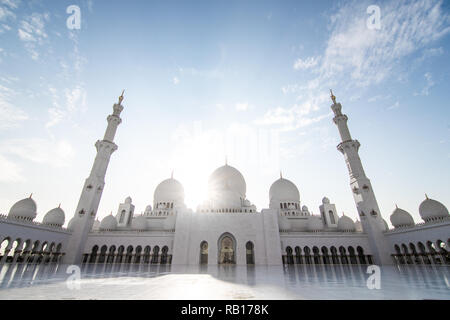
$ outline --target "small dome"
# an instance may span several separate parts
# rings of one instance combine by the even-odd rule
[[[343,231],[352,232],[356,230],[356,227],[354,222],[351,218],[344,215],[340,217],[338,221],[337,227],[339,231]]]
[[[163,181],[159,184],[155,190],[154,195],[154,203],[165,202],[176,202],[182,204],[184,203],[184,189],[181,183],[175,179],[171,178]]]
[[[151,212],[152,210],[152,206],[151,205],[147,205],[145,209],[145,212]]]
[[[98,217],[94,222],[92,228],[92,230],[97,231],[99,230],[100,224],[101,223],[99,219],[98,221]]]
[[[140,215],[142,216],[137,216],[132,219],[132,224],[131,222],[132,228],[133,229],[143,231],[147,230],[147,220],[144,216]]]
[[[42,223],[45,224],[50,225],[61,226],[64,224],[65,220],[65,214],[63,210],[59,207],[58,207],[49,211],[44,217]]]
[[[322,204],[330,204],[330,200],[326,197],[325,196],[322,200]]]
[[[393,212],[390,217],[390,220],[392,224],[395,228],[405,226],[411,226],[415,225],[414,221],[411,215],[406,211],[397,207]]]
[[[82,220],[78,215],[74,215],[76,216],[72,217],[68,224],[67,229],[73,231],[82,221]]]
[[[28,220],[32,220],[36,217],[37,213],[37,207],[35,201],[30,197],[21,200],[15,203],[11,208],[8,215],[9,218],[23,219]]]
[[[117,226],[117,221],[115,217],[111,215],[109,215],[104,218],[103,219],[100,224],[99,229],[103,231],[107,231],[116,230]]]
[[[324,228],[322,220],[317,216],[310,216],[308,220],[308,224],[307,227],[308,231],[320,231]]]
[[[436,219],[441,219],[449,216],[449,213],[446,207],[441,203],[435,200],[431,199],[428,198],[422,202],[419,207],[419,213],[422,219],[426,222]]]
[[[285,201],[300,202],[300,195],[298,189],[294,183],[289,180],[284,178],[280,178],[274,182],[271,186],[269,191],[269,195],[270,201]]]
[[[131,204],[132,203],[132,199],[129,195],[125,200],[126,205],[127,204]]]
[[[247,199],[245,199],[243,204],[244,204],[245,207],[250,207],[252,205],[250,201]]]

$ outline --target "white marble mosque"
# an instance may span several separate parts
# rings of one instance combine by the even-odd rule
[[[118,270],[128,265],[246,265],[364,265],[368,264],[391,265],[413,264],[434,265],[448,265],[450,261],[448,250],[450,243],[450,221],[448,209],[439,201],[426,197],[417,208],[423,221],[416,223],[409,212],[397,207],[389,217],[394,229],[389,229],[379,209],[372,185],[365,173],[358,152],[360,143],[351,137],[346,115],[342,113],[342,106],[331,93],[333,115],[342,141],[336,148],[343,154],[350,178],[350,186],[360,220],[354,221],[348,216],[338,216],[335,204],[325,196],[319,206],[320,215],[312,215],[308,207],[302,203],[298,188],[293,182],[282,176],[269,187],[268,207],[258,210],[246,196],[246,181],[239,170],[227,164],[211,173],[208,183],[208,198],[194,210],[185,206],[183,184],[172,177],[161,182],[154,192],[153,203],[148,205],[142,215],[137,215],[130,196],[118,205],[117,213],[106,217],[100,221],[95,218],[105,184],[104,180],[111,155],[118,148],[113,139],[121,120],[123,93],[113,107],[113,113],[107,117],[108,124],[104,137],[96,142],[97,154],[91,171],[84,184],[74,217],[69,222],[67,228],[63,227],[66,214],[61,207],[50,210],[40,222],[35,221],[37,206],[32,196],[19,201],[11,207],[8,214],[0,216],[0,265],[27,264],[66,264],[87,265]]]

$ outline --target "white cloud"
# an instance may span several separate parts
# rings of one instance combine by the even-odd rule
[[[249,104],[247,103],[236,103],[235,108],[238,111],[247,111],[249,107]]]
[[[173,84],[176,85],[181,81],[176,77],[174,77],[173,80]]]
[[[428,72],[424,74],[425,80],[426,78],[426,84],[424,88],[422,89],[420,93],[414,93],[415,96],[419,95],[428,96],[429,94],[430,89],[435,85],[434,81],[433,81],[431,73]]]
[[[0,166],[3,170],[0,170],[0,182],[21,182],[25,180],[23,176],[22,175],[22,169],[15,163],[7,159],[7,158],[0,154]]]
[[[19,126],[20,122],[28,119],[28,115],[22,110],[14,105],[10,102],[15,95],[17,95],[16,91],[6,86],[0,85],[0,129],[8,129],[13,128]],[[7,78],[1,77],[2,81],[4,80],[8,80]]]
[[[82,110],[86,108],[87,93],[83,86],[78,85],[71,89],[67,88],[63,90],[65,96],[61,97],[58,93],[58,90],[50,85],[48,89],[52,102],[52,106],[47,111],[49,115],[49,119],[46,124],[46,127],[49,128],[59,123],[64,119],[68,118],[76,112]],[[61,104],[61,100],[63,101]]]
[[[18,35],[20,40],[24,42],[25,47],[30,54],[33,60],[37,60],[40,55],[37,50],[38,46],[42,45],[48,37],[47,33],[45,31],[45,23],[49,21],[50,17],[48,13],[41,14],[37,13],[33,13],[32,15],[21,21],[20,26],[18,30]]]
[[[309,69],[317,65],[319,61],[320,57],[308,57],[307,59],[303,60],[300,58],[295,61],[294,66],[293,66],[295,70],[302,70]]]
[[[389,107],[388,106],[388,110],[396,109],[400,106],[399,101],[396,101],[394,104]]]
[[[52,165],[58,167],[64,167],[69,166],[71,161],[75,154],[73,148],[68,141],[62,140],[50,140],[39,138],[32,138],[28,139],[13,139],[5,140],[0,142],[0,148],[3,154],[10,154],[32,162],[43,164]]]

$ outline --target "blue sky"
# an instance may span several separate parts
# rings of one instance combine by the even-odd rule
[[[328,89],[332,88],[348,117],[351,135],[361,143],[360,154],[366,173],[371,180],[383,215],[387,221],[396,204],[410,212],[419,223],[418,206],[426,194],[448,206],[450,202],[449,94],[450,3],[443,1],[111,1],[36,1],[0,0],[0,178],[0,212],[6,213],[14,202],[32,193],[38,205],[38,221],[49,210],[61,203],[68,220],[72,217],[85,179],[88,175],[95,156],[94,142],[103,136],[107,117],[122,89],[126,89],[121,123],[116,138],[119,148],[112,157],[98,214],[99,219],[117,210],[118,205],[128,194],[132,197],[138,213],[153,202],[153,192],[158,183],[172,174],[185,186],[187,204],[194,209],[205,196],[208,175],[228,158],[228,163],[242,171],[247,183],[247,197],[260,209],[268,206],[268,189],[281,172],[298,186],[302,202],[316,215],[323,195],[329,197],[339,211],[355,219],[357,215],[349,185],[348,173],[342,156],[336,149],[340,137],[332,119]],[[77,4],[81,11],[81,29],[68,30],[66,7]],[[380,29],[369,29],[366,24],[370,4],[380,7]]]

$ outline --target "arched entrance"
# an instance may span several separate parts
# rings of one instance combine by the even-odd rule
[[[219,238],[218,245],[218,263],[221,264],[235,264],[236,262],[235,258],[236,252],[236,242],[234,238],[231,234],[227,233],[225,233]]]

